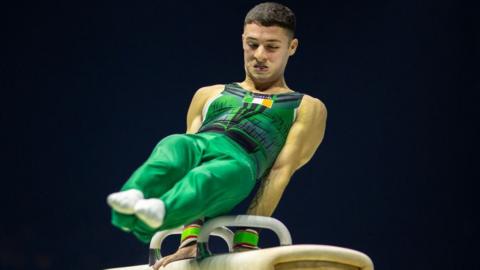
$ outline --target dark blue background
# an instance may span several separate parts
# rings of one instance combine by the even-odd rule
[[[257,1],[97,1],[90,3],[82,1],[15,1],[1,7],[1,97],[1,194],[0,269],[89,269],[146,263],[146,246],[110,225],[106,196],[119,188],[134,169],[143,162],[158,140],[169,134],[184,132],[186,111],[194,91],[202,86],[244,80],[241,40],[243,17]],[[287,68],[286,77],[289,87],[322,99],[329,111],[325,140],[310,163],[295,175],[275,215],[290,228],[295,242],[338,245],[363,251],[373,259],[378,269],[475,269],[479,260],[474,259],[478,230],[475,183],[478,179],[478,151],[479,49],[479,9],[465,1],[445,0],[436,1],[396,0],[348,1],[285,1],[297,14],[300,47]],[[276,245],[274,237],[266,232],[262,242],[263,247]],[[246,210],[244,202],[236,212]],[[176,244],[175,239],[170,241],[171,250]]]

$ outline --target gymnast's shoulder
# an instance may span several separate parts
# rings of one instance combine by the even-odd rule
[[[216,85],[211,85],[202,87],[197,90],[195,94],[197,96],[207,97],[207,98],[213,95],[219,94],[220,92],[224,90],[225,86],[225,84],[214,84]]]
[[[318,119],[319,118],[326,118],[327,113],[327,109],[324,103],[319,99],[315,97],[311,96],[307,94],[304,94],[301,102],[298,109],[298,117],[305,117]]]

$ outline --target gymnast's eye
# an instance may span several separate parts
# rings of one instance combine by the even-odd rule
[[[278,49],[280,47],[273,45],[267,45],[267,47],[266,45],[267,49],[272,50]]]
[[[254,48],[258,48],[258,44],[250,42],[248,42],[247,45],[251,48],[256,49]]]

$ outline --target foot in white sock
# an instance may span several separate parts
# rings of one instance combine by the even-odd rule
[[[162,200],[158,199],[147,199],[138,201],[134,208],[135,213],[137,217],[148,225],[152,228],[156,228],[160,227],[163,223],[163,219],[165,215],[165,206]]]
[[[144,197],[142,192],[138,190],[134,189],[130,189],[125,191],[113,193],[107,197],[107,203],[116,211],[123,214],[134,214],[134,207],[138,201],[142,200]]]

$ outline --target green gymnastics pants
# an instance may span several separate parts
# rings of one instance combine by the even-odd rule
[[[228,137],[221,133],[206,132],[195,134],[177,134],[166,137],[159,142],[145,163],[138,168],[127,181],[121,190],[137,189],[143,192],[145,198],[159,198],[164,202],[166,211],[163,223],[159,228],[153,229],[140,220],[134,215],[127,215],[112,211],[112,224],[126,231],[130,231],[142,242],[148,243],[155,232],[181,226],[203,217],[215,217],[228,212],[249,195],[255,185],[256,175],[256,166],[253,160],[244,149]]]

